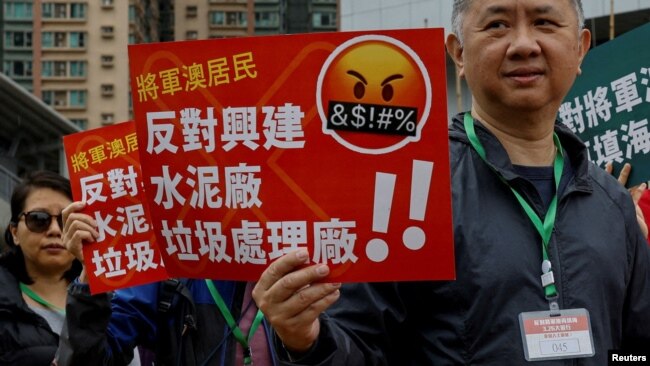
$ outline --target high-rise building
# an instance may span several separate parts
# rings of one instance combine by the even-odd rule
[[[32,82],[33,68],[32,54],[33,32],[33,5],[31,0],[29,1],[3,1],[3,5],[0,9],[0,30],[2,33],[2,41],[0,44],[0,60],[3,72],[29,91],[33,90]]]
[[[338,31],[338,0],[176,0],[174,6],[175,28],[175,40],[183,40],[234,37],[252,35]]]
[[[55,0],[0,0],[0,31],[2,38],[0,45],[0,63],[4,73],[69,120],[84,129],[128,120],[132,116],[129,90],[127,44],[180,40],[234,37],[261,34],[297,33],[321,31],[336,31],[338,27],[338,0]]]
[[[3,0],[2,5],[2,42],[1,55],[3,72],[71,121],[83,128],[127,120],[129,116],[127,44],[129,33],[124,20],[128,18],[128,3],[124,1],[106,0]]]

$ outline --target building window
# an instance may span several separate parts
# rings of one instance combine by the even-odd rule
[[[45,48],[85,48],[85,40],[86,36],[85,32],[42,32],[42,46]]]
[[[53,62],[54,66],[54,76],[57,77],[66,77],[67,75],[67,62],[65,61],[55,61]]]
[[[230,26],[246,26],[247,24],[247,14],[243,12],[227,12],[226,15],[226,24]]]
[[[198,13],[197,6],[188,6],[190,5],[186,6],[186,17],[189,18],[193,18],[197,16],[197,11]]]
[[[71,124],[72,123],[83,130],[86,130],[88,126],[88,121],[89,120],[81,118],[83,119],[70,119]]]
[[[32,46],[32,32],[22,31],[5,31],[5,47],[10,48],[28,48]]]
[[[136,10],[134,5],[129,5],[128,10],[128,18],[130,23],[134,23],[136,19]]]
[[[70,61],[69,64],[69,72],[70,70],[69,76],[74,78],[85,77],[86,75],[86,61]]]
[[[101,95],[106,97],[113,96],[114,92],[114,88],[113,84],[102,84],[101,87]]]
[[[9,1],[4,3],[4,15],[5,19],[31,19],[33,15],[33,4],[26,2]]]
[[[213,11],[209,12],[209,21],[211,25],[224,25],[225,23],[225,13],[221,11]]]
[[[194,40],[198,39],[198,32],[196,31],[187,31],[186,34],[186,40]]]
[[[66,33],[64,32],[54,32],[54,47],[61,48],[67,47],[66,37]]]
[[[86,17],[86,4],[84,3],[71,3],[70,6],[70,18],[75,19],[85,19]]]
[[[104,125],[113,124],[114,120],[114,114],[112,113],[102,113],[101,116],[101,123]]]
[[[86,36],[85,32],[70,32],[70,43],[69,47],[74,48],[85,48],[85,40]]]
[[[104,67],[113,67],[114,61],[114,57],[111,55],[101,55],[101,66]]]
[[[73,20],[85,19],[86,15],[86,3],[70,3],[69,5],[65,3],[42,3],[42,17],[45,19],[75,19]]]
[[[114,2],[114,0],[100,0],[103,8],[113,8]]]
[[[32,76],[32,61],[14,60],[10,60],[8,61],[4,61],[3,68],[3,72],[7,75],[13,77],[19,78],[30,77]]]
[[[42,99],[45,104],[52,106],[56,108],[63,108],[68,105],[67,100],[67,91],[63,90],[44,90],[42,93]]]
[[[53,10],[53,3],[43,3],[42,6],[42,17],[47,19],[48,18],[53,18],[54,11]]]
[[[86,61],[42,61],[41,75],[44,77],[65,77],[78,78],[86,76]]]
[[[279,13],[277,12],[265,11],[255,12],[255,27],[279,27]]]
[[[70,96],[70,107],[75,108],[84,108],[86,105],[86,96],[87,92],[84,90],[72,90],[69,92]]]
[[[51,32],[43,32],[41,41],[42,43],[42,47],[46,48],[50,48],[53,47],[53,33]]]
[[[63,19],[67,18],[67,4],[63,3],[55,3],[53,4],[54,8],[53,16],[54,18]]]
[[[42,93],[42,99],[45,104],[52,106],[58,109],[65,108],[86,108],[87,91],[83,90],[44,90]]]
[[[209,12],[209,19],[210,25],[222,26],[239,27],[243,27],[247,26],[247,14],[244,12],[229,12],[217,11]]]
[[[135,34],[133,33],[129,33],[128,38],[128,44],[134,44],[136,43],[135,38]]]
[[[113,38],[114,34],[114,27],[112,26],[102,26],[101,29],[101,33],[103,38]]]
[[[313,12],[313,27],[336,27],[336,12]]]

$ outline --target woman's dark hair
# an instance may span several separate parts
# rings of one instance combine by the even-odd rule
[[[72,201],[73,199],[69,180],[55,173],[48,171],[36,171],[27,174],[19,184],[14,189],[11,199],[11,219],[5,231],[5,241],[8,247],[8,251],[0,255],[0,265],[5,267],[21,282],[32,285],[33,281],[29,276],[26,270],[24,256],[20,246],[16,245],[11,234],[11,228],[17,226],[19,219],[19,215],[23,212],[25,203],[29,195],[36,189],[48,188],[61,193],[67,197]],[[63,277],[70,281],[74,280],[80,273],[83,265],[75,258],[70,269],[64,273]]]

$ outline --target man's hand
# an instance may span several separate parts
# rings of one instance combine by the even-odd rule
[[[291,352],[307,352],[317,339],[320,331],[319,315],[338,299],[340,295],[340,283],[316,283],[329,275],[329,266],[321,264],[304,267],[309,261],[309,255],[306,249],[300,249],[283,256],[271,264],[264,272],[253,290],[252,295],[255,301],[282,341],[285,347]]]
[[[633,199],[635,205],[637,220],[642,232],[647,239],[649,231],[642,211],[638,203],[640,199],[647,189],[647,185],[644,183],[628,189]],[[628,163],[626,163],[621,170],[619,174],[618,181],[624,186],[626,185],[631,169],[631,165]],[[606,163],[605,170],[612,175],[613,167],[612,163]]]

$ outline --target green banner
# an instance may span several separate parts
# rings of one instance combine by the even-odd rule
[[[648,121],[650,114],[650,47],[648,47],[650,36],[650,25],[649,23],[589,51],[582,65],[582,73],[577,79],[559,111],[559,118],[562,123],[578,134],[588,147],[590,159],[599,166],[604,167],[607,162],[613,162],[615,176],[626,161],[631,163],[633,168],[628,181],[628,187],[650,180],[650,135]]]

